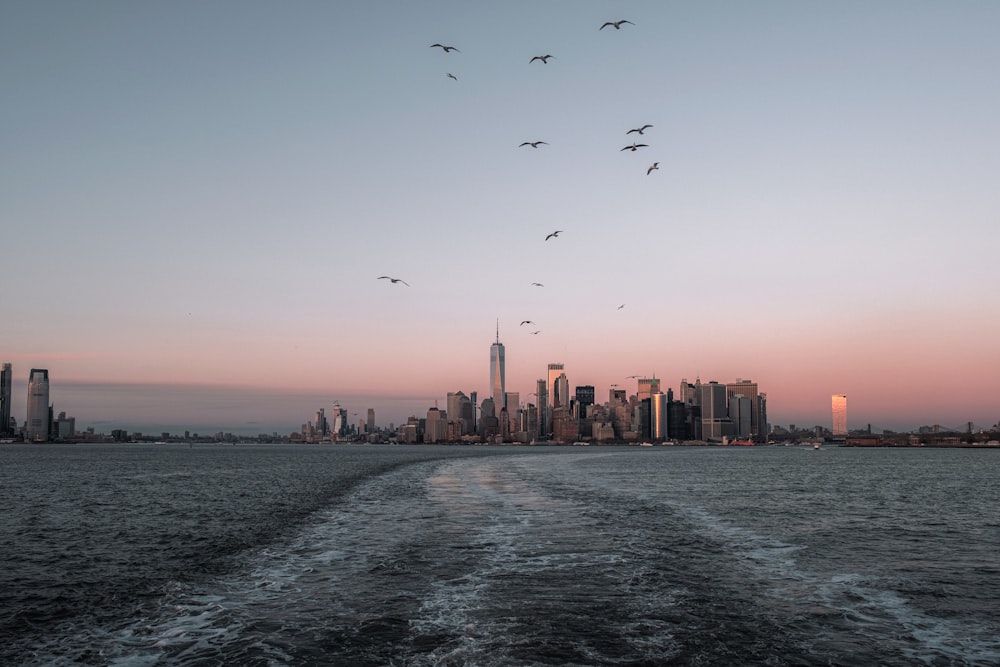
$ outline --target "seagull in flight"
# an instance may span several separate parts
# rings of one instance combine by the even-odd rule
[[[658,162],[654,162],[647,170],[647,175],[648,175],[654,170],[658,170]]]
[[[632,375],[630,376],[626,376],[625,380],[626,379],[635,379],[641,377],[638,375]]]
[[[456,47],[448,46],[437,43],[430,45],[430,48],[438,47],[443,49],[447,53],[453,51],[460,52]]]
[[[408,283],[401,279],[388,276],[381,276],[377,279],[386,279],[390,280],[392,284],[401,283],[406,286],[410,286]]]
[[[521,322],[519,326],[523,326],[525,324],[536,324],[532,321],[528,320],[525,320]]]
[[[532,282],[531,285],[534,286],[540,287],[544,287],[544,285],[540,283],[536,282]]]
[[[446,73],[447,77],[448,77],[457,81],[458,80],[457,77],[450,73]]]
[[[645,124],[643,126],[629,130],[626,134],[635,133],[639,133],[637,134],[643,135],[645,130],[654,126],[650,124]]]
[[[531,332],[532,335],[536,335],[542,332],[539,330],[538,330]]]
[[[543,64],[547,64],[548,59],[554,57],[550,54],[542,56],[536,56],[529,60],[529,64],[535,60],[539,60],[543,62]]]
[[[638,148],[645,147],[649,146],[645,144],[638,144],[634,142],[632,144],[621,149],[621,151],[630,150],[634,153]]]
[[[625,306],[625,304],[622,304],[618,306],[617,310],[620,310],[624,308]]]
[[[617,30],[619,30],[622,24],[626,24],[635,25],[635,24],[627,20],[620,20],[618,21],[609,21],[604,23],[599,29],[599,30],[603,29],[608,26],[613,26]]]
[[[557,230],[545,236],[545,241],[546,241],[553,237],[557,237],[562,231],[563,230]]]
[[[535,141],[533,142],[527,141],[520,144],[519,147],[527,146],[531,146],[533,148],[537,148],[539,144],[548,145],[546,141]]]

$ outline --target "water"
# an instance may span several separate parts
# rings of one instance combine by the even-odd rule
[[[246,665],[1000,665],[1000,452],[977,450],[801,448],[558,448],[398,446],[74,446],[0,446],[0,665],[92,665],[235,664]]]

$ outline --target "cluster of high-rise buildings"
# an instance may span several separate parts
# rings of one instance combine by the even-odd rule
[[[326,414],[325,407],[316,411],[313,421],[301,424],[300,438],[307,442],[321,442],[325,440],[334,440],[353,435],[348,419],[347,409],[342,408],[339,402],[334,402],[329,419]],[[369,409],[367,424],[374,430],[374,409]]]
[[[594,385],[578,385],[571,390],[564,363],[548,363],[546,375],[536,381],[532,400],[522,401],[519,393],[506,391],[505,346],[500,342],[498,326],[496,341],[490,346],[489,395],[479,403],[477,393],[448,392],[444,411],[435,404],[423,418],[411,417],[391,433],[399,442],[515,442],[704,441],[764,442],[769,431],[766,396],[753,381],[740,379],[727,383],[681,380],[677,392],[662,386],[660,378],[631,376],[637,383],[633,394],[612,384],[606,401],[598,404]],[[47,369],[31,369],[28,383],[26,421],[20,428],[11,414],[12,364],[4,363],[0,369],[0,438],[22,437],[26,441],[42,442],[72,438],[75,433],[75,419],[62,413],[55,417],[49,398],[49,374]],[[375,426],[375,409],[368,408],[366,419],[355,426],[348,421],[348,411],[335,401],[329,416],[322,407],[311,421],[301,425],[300,439],[310,442],[333,441],[357,438],[381,439],[387,434]],[[832,397],[832,435],[847,435],[847,396],[835,393]]]
[[[450,442],[473,441],[498,442],[655,441],[730,441],[763,442],[767,433],[766,394],[759,392],[756,382],[739,379],[733,383],[706,382],[681,380],[677,393],[663,386],[659,378],[633,376],[638,385],[634,394],[612,385],[606,402],[597,403],[594,385],[578,385],[572,389],[563,363],[549,363],[545,377],[538,379],[531,400],[522,401],[519,393],[506,391],[505,368],[505,350],[498,335],[490,350],[490,394],[479,403],[477,393],[449,392],[445,411],[436,406],[429,409],[425,418],[412,417],[397,429],[396,436],[401,442]]]
[[[0,438],[23,437],[25,441],[38,442],[72,438],[75,434],[75,418],[66,416],[65,411],[55,417],[53,407],[49,401],[49,375],[47,369],[31,369],[28,384],[26,421],[20,428],[11,413],[12,385],[13,372],[11,363],[3,363],[0,369]]]

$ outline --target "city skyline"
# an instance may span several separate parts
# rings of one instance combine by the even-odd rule
[[[447,391],[444,396],[358,396],[346,399],[330,399],[322,393],[285,392],[216,385],[110,385],[74,382],[55,383],[55,399],[48,378],[50,369],[30,369],[32,377],[38,376],[38,394],[46,393],[46,415],[69,411],[79,422],[79,431],[93,427],[98,433],[116,429],[153,433],[191,430],[212,433],[224,431],[246,435],[280,433],[299,428],[304,415],[314,413],[318,421],[326,406],[332,406],[332,417],[354,427],[363,423],[367,429],[404,425],[411,417],[419,418],[442,402],[449,419],[471,417],[472,404],[467,415],[458,407],[460,398],[469,404],[468,395],[492,399],[492,394],[465,387]],[[746,398],[746,407],[740,407],[751,432],[757,433],[762,400],[772,406],[765,393],[757,395],[758,382],[737,377],[734,381],[696,377],[692,380],[702,389],[697,402],[710,407],[706,418],[730,417],[730,401],[738,395]],[[652,374],[629,376],[607,387],[607,394],[588,384],[568,383],[565,364],[551,363],[546,366],[552,378],[564,381],[570,399],[578,399],[580,390],[599,397],[617,391],[624,397],[648,398],[658,392],[672,392],[676,401],[689,400],[696,385],[682,377],[675,387]],[[933,425],[964,432],[970,423],[987,430],[1000,421],[966,419],[953,423],[931,418],[918,423],[894,423],[873,418],[854,425],[857,430],[908,432]],[[825,419],[785,413],[774,419],[768,413],[767,424],[773,427],[804,429],[831,428],[830,412]],[[833,395],[833,435],[846,435],[846,396]],[[11,372],[13,404],[21,391],[32,405],[31,381],[17,381],[16,372]],[[548,404],[551,418],[552,401],[540,402],[529,394],[507,391],[504,397],[528,395],[518,406]],[[16,408],[11,413],[19,428],[28,422]],[[184,413],[188,418],[164,419],[162,415]],[[548,382],[541,378],[536,382],[540,391]],[[623,388],[628,381],[634,382],[634,388]],[[36,397],[35,402],[40,407],[44,401]]]
[[[85,423],[142,414],[144,423],[299,424],[318,407],[340,400],[352,416],[374,406],[381,423],[420,414],[451,391],[492,393],[483,370],[484,345],[498,317],[504,332],[505,389],[528,399],[552,362],[564,363],[570,386],[595,386],[599,396],[631,375],[712,380],[751,378],[767,389],[771,422],[828,425],[831,394],[851,395],[851,424],[905,430],[925,424],[994,424],[1000,416],[995,278],[987,252],[997,244],[1000,91],[992,84],[1000,4],[884,1],[816,6],[782,0],[748,4],[635,2],[624,8],[594,1],[487,5],[350,3],[289,8],[256,0],[198,5],[111,2],[101,13],[73,2],[0,4],[0,84],[7,93],[0,117],[4,250],[0,304],[5,329],[0,361],[14,363],[12,413],[22,422],[28,369],[47,368],[53,374],[52,401]],[[599,30],[606,21],[625,19],[623,30]]]

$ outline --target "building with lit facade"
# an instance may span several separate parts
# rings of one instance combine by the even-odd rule
[[[657,391],[652,393],[649,399],[650,421],[650,430],[649,434],[652,439],[659,440],[665,440],[668,436],[668,424],[669,414],[667,408],[667,395],[661,392]]]
[[[848,434],[847,419],[847,396],[842,394],[836,394],[832,396],[832,432],[834,436],[843,436]]]
[[[655,378],[655,376],[652,378],[639,378],[638,383],[637,398],[640,402],[645,399],[649,399],[653,394],[660,391],[660,380]]]

